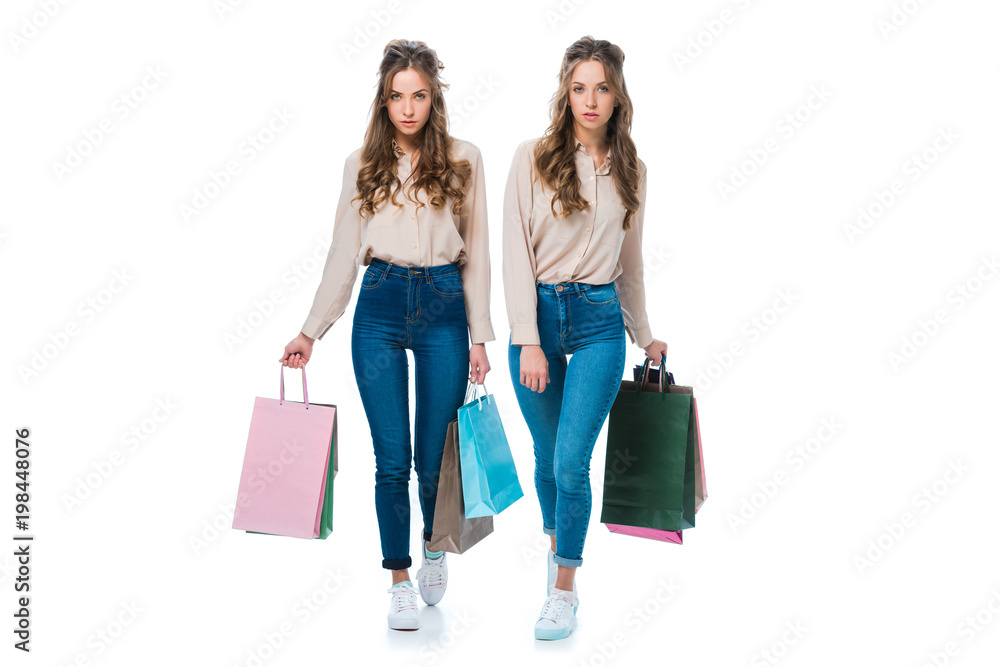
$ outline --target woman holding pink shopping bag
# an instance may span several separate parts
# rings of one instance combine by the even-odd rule
[[[626,332],[655,364],[666,354],[667,344],[652,337],[646,313],[641,246],[647,171],[630,136],[632,108],[622,73],[624,54],[617,45],[587,36],[568,47],[561,65],[559,87],[551,101],[551,124],[543,137],[522,142],[515,153],[505,193],[503,232],[503,274],[510,327],[509,363],[516,396],[534,442],[536,490],[541,507],[543,530],[551,539],[547,595],[534,629],[536,639],[563,639],[572,632],[578,602],[574,578],[580,564],[591,510],[590,461],[596,438],[615,398],[624,369]]]
[[[481,153],[474,144],[449,136],[439,61],[435,52],[420,41],[392,40],[385,48],[364,145],[347,157],[330,250],[312,307],[299,335],[286,346],[280,363],[298,369],[309,361],[315,339],[320,339],[347,308],[359,265],[366,265],[353,323],[352,352],[354,372],[371,431],[376,461],[375,496],[384,567],[392,572],[388,625],[394,629],[418,629],[417,590],[410,581],[410,506],[408,488],[411,460],[415,461],[423,523],[421,567],[417,575],[419,595],[431,606],[442,598],[447,584],[446,554],[427,550],[433,527],[437,485],[448,424],[462,405],[468,381],[482,383],[490,369],[484,343],[494,340],[489,311],[489,259],[484,174]],[[413,351],[415,367],[416,432],[412,451],[409,425],[407,348]]]

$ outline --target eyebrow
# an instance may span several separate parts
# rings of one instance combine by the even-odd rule
[[[599,82],[595,85],[604,85],[608,82],[604,81],[600,81],[602,82]],[[584,85],[582,82],[574,81],[573,84],[578,85]]]
[[[427,89],[420,89],[418,90],[413,92],[412,94],[414,94],[422,92],[428,92]],[[399,91],[397,91],[393,89],[392,91],[391,89],[391,93],[400,94],[404,94]]]

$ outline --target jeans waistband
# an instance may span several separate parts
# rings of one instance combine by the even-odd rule
[[[410,278],[410,277],[417,278],[429,276],[438,276],[460,273],[457,264],[453,263],[427,267],[411,266],[404,266],[390,263],[372,256],[369,266],[383,272],[384,275],[391,275]]]
[[[564,293],[572,291],[580,293],[597,288],[603,287],[607,284],[594,284],[575,282],[547,284],[549,283],[536,282],[536,287],[539,292],[551,292]]]

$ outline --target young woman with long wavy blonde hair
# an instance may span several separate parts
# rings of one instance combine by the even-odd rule
[[[666,353],[667,344],[652,337],[647,317],[641,248],[647,171],[630,136],[633,107],[624,83],[622,50],[614,44],[587,36],[572,44],[563,55],[558,88],[550,104],[551,125],[542,137],[520,143],[514,156],[505,193],[503,231],[503,275],[511,334],[508,358],[516,397],[534,442],[536,488],[541,508],[543,530],[551,539],[546,599],[534,628],[536,639],[563,639],[571,633],[578,605],[574,575],[580,565],[591,510],[590,461],[596,438],[610,410],[624,370],[626,332],[656,365]]]
[[[489,369],[484,343],[494,340],[489,311],[489,254],[483,161],[477,146],[449,136],[440,62],[435,52],[420,41],[393,40],[385,48],[379,70],[379,81],[363,146],[347,157],[330,250],[312,307],[299,335],[286,346],[280,363],[297,369],[309,362],[314,344],[346,310],[360,265],[366,265],[353,321],[352,354],[354,371],[371,432],[376,461],[375,498],[384,568],[391,571],[393,586],[387,624],[394,629],[418,629],[416,590],[409,579],[410,507],[408,489],[411,461],[415,461],[423,522],[422,565],[417,575],[419,594],[431,606],[442,598],[447,584],[446,554],[427,550],[432,531],[438,479],[447,427],[462,404],[468,381],[482,383]],[[413,351],[415,366],[416,432],[412,450],[409,424],[407,348]]]

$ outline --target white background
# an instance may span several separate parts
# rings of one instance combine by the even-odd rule
[[[990,2],[863,1],[615,2],[244,2],[226,11],[210,1],[49,3],[15,0],[1,12],[0,278],[3,319],[3,470],[2,627],[4,664],[199,665],[410,664],[695,664],[758,665],[927,664],[983,665],[1000,652],[1000,542],[996,538],[998,311],[996,182],[1000,6]],[[645,232],[650,321],[679,383],[697,387],[710,495],[683,547],[610,534],[599,521],[605,438],[601,433],[592,462],[595,508],[578,582],[582,601],[577,629],[566,642],[535,642],[531,629],[544,597],[545,565],[528,432],[516,407],[508,373],[499,227],[494,223],[490,389],[498,399],[526,496],[496,519],[495,533],[463,557],[452,556],[449,592],[438,608],[422,608],[419,632],[387,631],[388,575],[382,569],[373,498],[374,458],[348,355],[352,307],[315,348],[308,374],[311,400],[338,404],[341,448],[332,536],[323,542],[261,536],[228,529],[254,396],[276,397],[281,350],[305,321],[319,278],[346,155],[361,144],[383,45],[396,36],[425,40],[444,61],[453,134],[479,145],[484,156],[491,220],[499,221],[506,174],[517,143],[543,133],[562,51],[585,33],[620,44],[635,110],[633,136],[650,173]],[[31,428],[32,653],[13,650],[14,430]],[[230,159],[241,171],[188,221],[180,212]],[[276,108],[295,118],[250,160],[239,146],[266,127]],[[66,174],[54,167],[72,150],[89,153]],[[726,197],[718,190],[735,172],[750,174]],[[86,144],[104,118],[112,128],[91,151]],[[310,595],[321,602],[305,617],[295,606]],[[132,428],[147,429],[134,449],[122,437]],[[876,214],[853,235],[860,206]],[[177,406],[158,423],[157,400]],[[298,399],[298,372],[291,371],[288,390]],[[225,339],[253,320],[236,345]],[[123,93],[136,107],[120,115]]]

